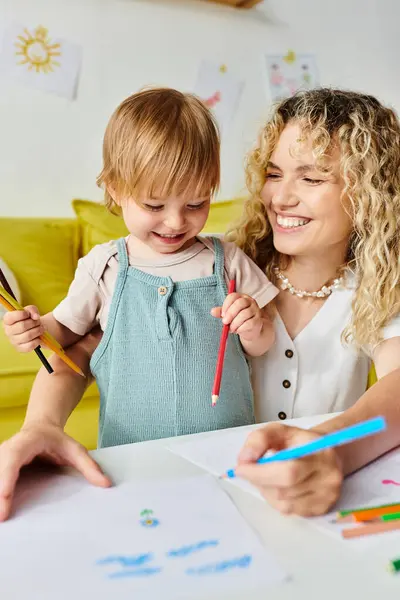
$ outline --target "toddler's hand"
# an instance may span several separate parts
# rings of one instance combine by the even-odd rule
[[[230,332],[240,335],[241,339],[247,341],[253,341],[259,337],[263,328],[264,324],[263,314],[256,301],[248,295],[240,294],[235,292],[228,295],[225,300],[222,307],[216,307],[210,312],[214,317],[221,318],[223,323],[230,326]]]
[[[37,306],[28,306],[22,311],[12,311],[8,312],[4,315],[3,322],[5,333],[12,345],[20,352],[29,352],[36,348],[40,343],[40,336],[44,333],[45,329],[41,321],[39,312]]]

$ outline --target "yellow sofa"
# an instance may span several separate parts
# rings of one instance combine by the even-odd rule
[[[37,304],[42,314],[52,310],[65,295],[72,279],[78,259],[89,251],[94,245],[126,235],[126,229],[122,219],[111,214],[100,204],[84,200],[73,200],[73,206],[76,218],[67,219],[35,218],[0,218],[0,256],[15,274],[22,294],[22,305]],[[0,442],[9,437],[19,429],[23,420],[32,383],[41,363],[34,353],[24,354],[17,353],[6,338],[0,326]],[[93,384],[88,389],[83,399],[68,421],[66,431],[90,449],[96,447],[99,397],[97,387]],[[205,233],[223,232],[231,221],[236,219],[241,212],[242,200],[213,203]]]

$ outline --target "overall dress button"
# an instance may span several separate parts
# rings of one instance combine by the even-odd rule
[[[291,384],[289,380],[284,380],[282,383],[283,387],[286,389],[290,388],[291,386]]]
[[[287,417],[286,413],[284,411],[280,411],[278,414],[279,419],[281,420],[285,420]]]
[[[167,288],[164,286],[160,286],[158,289],[159,296],[160,295],[162,296],[166,295],[167,291]]]
[[[291,349],[287,349],[285,352],[285,356],[288,358],[292,358],[294,354],[292,350]]]

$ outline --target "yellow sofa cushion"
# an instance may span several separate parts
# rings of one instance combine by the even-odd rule
[[[2,327],[0,327],[0,443],[15,433],[21,427],[25,414],[26,406],[34,379],[38,370],[41,365],[35,353],[20,354],[11,345],[6,338]],[[69,434],[90,449],[96,448],[97,441],[99,395],[96,385],[92,384],[88,389],[78,406],[69,419],[66,430]],[[51,352],[44,350],[45,355],[49,356]]]
[[[242,213],[244,200],[243,198],[239,198],[227,201],[213,202],[211,205],[209,216],[206,224],[203,230],[203,233],[225,233],[229,227],[238,220]]]
[[[376,371],[373,363],[372,365],[369,372],[368,379],[368,388],[372,387],[377,381],[377,378]]]
[[[78,406],[73,412],[67,423],[65,430],[69,435],[78,441],[90,450],[95,449],[97,445],[99,405],[99,398],[96,386],[90,386]],[[14,435],[22,426],[25,415],[26,406],[23,407],[1,408],[0,415],[0,443]]]
[[[18,353],[9,342],[4,333],[3,326],[0,329],[0,408],[5,408],[26,406],[33,381],[41,363],[34,352],[26,353]],[[45,351],[46,356],[50,354]]]
[[[22,304],[36,304],[42,314],[49,312],[58,304],[65,295],[73,278],[78,258],[79,244],[79,230],[76,219],[0,218],[0,255],[10,267],[17,279],[22,294]]]
[[[128,232],[122,217],[111,214],[103,204],[87,200],[75,199],[72,203],[74,211],[77,216],[81,228],[82,242],[82,254],[85,255],[96,245],[128,235]],[[224,233],[229,225],[233,222],[238,219],[242,211],[243,199],[235,199],[235,200],[220,202],[212,202],[209,217],[203,233]]]
[[[77,219],[26,218],[0,218],[0,256],[9,266],[16,277],[22,296],[21,300],[23,304],[37,304],[42,314],[53,309],[65,295],[73,278],[80,249],[80,230]],[[3,329],[0,324],[0,443],[16,432],[22,424],[30,391],[40,363],[35,353],[21,354],[15,351],[5,336]],[[67,424],[67,431],[89,448],[96,448],[99,397],[96,386],[91,386]]]
[[[86,255],[95,245],[99,244],[128,235],[128,231],[122,218],[111,213],[108,210],[103,204],[86,200],[75,199],[72,203],[73,208],[78,220],[81,231],[81,241],[82,255]]]

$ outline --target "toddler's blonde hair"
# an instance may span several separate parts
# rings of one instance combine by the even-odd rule
[[[343,197],[350,199],[350,214],[353,224],[346,263],[355,273],[357,287],[353,301],[351,322],[343,333],[344,341],[353,342],[357,347],[376,345],[382,339],[382,329],[400,310],[400,126],[398,118],[393,110],[384,106],[373,96],[347,91],[324,88],[300,92],[276,105],[269,120],[261,132],[257,146],[249,154],[246,167],[248,188],[251,195],[246,202],[242,219],[228,235],[274,280],[273,268],[283,257],[274,249],[272,231],[260,195],[266,179],[266,167],[283,129],[290,122],[297,122],[302,130],[302,139],[310,140],[317,163],[322,164],[334,146],[340,149],[340,170],[344,183]]]
[[[192,94],[185,94],[173,89],[165,88],[149,88],[134,94],[123,101],[117,108],[111,117],[105,133],[103,145],[103,168],[97,179],[98,186],[104,187],[106,206],[114,212],[118,212],[119,199],[133,198],[138,203],[141,195],[151,197],[155,192],[160,196],[189,194],[193,197],[212,196],[219,187],[220,179],[220,139],[217,125],[211,113],[202,101]]]

